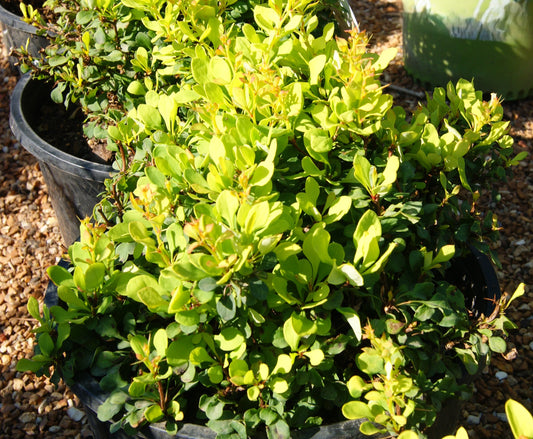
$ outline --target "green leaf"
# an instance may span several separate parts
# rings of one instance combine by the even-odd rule
[[[459,427],[459,428],[456,433],[456,435],[448,435],[443,438],[444,439],[469,439],[468,433],[464,427]]]
[[[274,9],[271,9],[270,7],[259,5],[254,6],[254,18],[257,24],[264,30],[268,32],[274,29],[276,25],[281,23],[281,19]]]
[[[198,312],[194,309],[190,310],[183,310],[175,313],[175,320],[179,323],[184,326],[190,327],[198,325],[200,321],[200,316]]]
[[[304,352],[304,356],[308,357],[311,365],[316,367],[317,366],[322,363],[325,357],[323,351],[319,349],[315,349],[308,351]],[[282,392],[277,392],[280,393],[284,393]]]
[[[191,351],[189,357],[190,362],[195,365],[200,366],[205,365],[205,363],[209,363],[211,364],[215,362],[208,353],[204,347],[198,346]]]
[[[371,172],[371,165],[369,161],[364,156],[360,155],[356,155],[353,162],[354,174],[355,179],[371,194],[373,185],[370,178]]]
[[[176,313],[183,310],[183,308],[189,301],[191,296],[188,290],[183,288],[183,284],[180,283],[178,287],[174,289],[172,293],[172,297],[168,305],[168,313],[171,314]]]
[[[351,401],[343,405],[342,410],[343,415],[348,419],[362,419],[360,418],[373,419],[372,413],[369,407],[366,403],[359,401]]]
[[[362,371],[371,376],[378,374],[382,374],[385,372],[384,368],[385,364],[384,359],[379,355],[374,353],[364,352],[357,356],[356,361],[358,368]]]
[[[363,258],[363,267],[367,268],[376,261],[379,257],[380,252],[378,242],[381,237],[382,230],[380,221],[376,213],[372,210],[366,210],[358,223],[353,238],[356,249],[356,253],[354,259],[354,264],[356,264]]]
[[[30,359],[22,358],[17,362],[16,366],[16,370],[20,372],[30,372],[37,373],[44,365],[44,363]]]
[[[254,171],[249,183],[252,186],[262,187],[271,181],[274,171],[274,164],[268,161],[264,161],[259,164]]]
[[[164,418],[164,414],[160,406],[156,404],[154,404],[145,409],[144,414],[145,417],[148,422],[153,423],[157,422],[162,419]]]
[[[162,122],[160,113],[157,108],[150,105],[143,104],[139,104],[136,109],[137,115],[141,121],[146,127],[148,129],[156,129],[160,127]]]
[[[289,390],[289,385],[288,383],[285,379],[277,377],[269,381],[269,386],[272,390],[274,392],[279,394],[283,394]]]
[[[378,428],[378,427],[371,422],[367,421],[362,423],[359,428],[360,432],[365,435],[374,435],[378,433],[383,433],[383,429]],[[417,434],[416,439],[418,439],[418,435]]]
[[[230,84],[233,78],[233,73],[230,65],[226,59],[216,56],[210,59],[208,71],[209,79],[213,82],[221,85]]]
[[[506,414],[513,434],[515,438],[533,438],[533,417],[529,411],[520,403],[510,398],[505,405]]]
[[[245,360],[239,359],[234,359],[230,364],[228,369],[229,375],[232,381],[237,385],[244,385],[244,377],[249,370],[249,368]]]
[[[56,265],[47,268],[47,273],[50,278],[55,285],[59,285],[72,280],[72,274],[68,270],[63,267]]]
[[[507,303],[507,305],[511,303],[514,300],[524,295],[525,291],[525,285],[524,283],[520,283]]]
[[[180,366],[187,363],[191,352],[195,347],[190,336],[183,336],[171,342],[166,351],[166,355],[169,366]]]
[[[314,85],[318,84],[319,80],[319,76],[322,72],[326,63],[327,59],[325,54],[320,54],[310,60],[309,65],[310,72],[310,76],[309,81],[310,85]]]
[[[167,311],[169,306],[169,302],[162,297],[159,292],[158,289],[147,286],[136,291],[140,301],[146,305],[150,310],[155,312],[162,311]]]
[[[149,248],[156,248],[155,240],[151,237],[151,233],[142,222],[138,221],[132,221],[128,223],[128,229],[129,233],[133,240],[146,246]]]
[[[437,254],[433,260],[433,264],[440,264],[448,261],[454,256],[455,252],[455,246],[452,244],[448,245],[446,245],[442,247],[438,250]]]
[[[236,194],[232,191],[228,190],[223,190],[218,196],[216,202],[216,206],[217,210],[225,224],[235,230],[237,227],[237,222],[236,215],[240,205],[240,201]]]
[[[51,356],[55,348],[55,345],[50,334],[46,333],[42,333],[38,338],[38,345],[40,350],[42,354],[47,356]]]
[[[323,219],[326,224],[329,224],[338,221],[348,213],[352,205],[352,198],[347,196],[342,196],[337,198],[329,208],[327,214]]]
[[[222,296],[217,303],[216,306],[217,311],[221,319],[226,322],[231,320],[235,317],[236,313],[236,306],[235,299],[232,294],[227,296]]]
[[[283,374],[289,373],[291,371],[293,364],[293,360],[289,355],[285,354],[280,354],[278,357],[276,365],[272,371],[272,375],[280,373]]]
[[[146,89],[142,83],[142,82],[138,80],[133,80],[135,81],[130,82],[127,88],[127,92],[134,95],[141,96],[145,95],[147,90]]]
[[[128,394],[120,390],[114,392],[98,407],[97,414],[99,420],[103,422],[110,421],[115,415],[119,413],[122,407],[129,397]]]
[[[361,341],[362,337],[362,330],[359,316],[357,314],[354,310],[350,308],[345,307],[343,308],[338,308],[338,311],[343,314],[347,321],[350,325],[358,341]]]
[[[308,130],[304,134],[304,144],[311,157],[324,163],[328,163],[327,153],[332,150],[333,146],[333,141],[330,137],[328,131],[318,128]]]
[[[261,392],[258,386],[252,386],[247,389],[247,396],[250,401],[254,401],[257,400],[260,395]]]
[[[85,273],[85,287],[86,291],[93,291],[102,286],[106,272],[106,268],[104,264],[100,262],[96,262],[98,263],[91,264],[87,269]]]
[[[210,367],[207,371],[208,376],[211,383],[215,384],[219,384],[224,378],[223,368],[219,365],[215,365],[215,366]]]
[[[236,350],[245,342],[245,337],[237,328],[233,327],[228,327],[223,329],[220,333],[214,336],[215,340],[221,349],[228,352]]]
[[[168,337],[165,329],[161,328],[155,332],[155,333],[153,337],[153,344],[156,350],[157,354],[161,357],[165,357],[166,351],[168,347]]]
[[[159,96],[158,109],[165,123],[166,128],[168,129],[170,133],[173,133],[176,122],[178,108],[178,104],[172,96],[162,94]]]
[[[277,419],[274,423],[270,424],[267,431],[267,435],[268,439],[291,439],[291,434],[289,425],[281,419]]]
[[[360,376],[356,375],[350,378],[347,383],[347,387],[350,394],[354,399],[359,399],[364,392],[372,388],[372,384],[367,384]]]
[[[90,309],[88,305],[84,301],[79,298],[77,291],[73,288],[66,287],[62,285],[57,288],[59,298],[68,305],[69,309],[74,310],[80,310],[89,311]]]
[[[292,323],[292,318],[290,318],[283,324],[283,335],[285,340],[290,347],[292,351],[297,351],[299,343],[301,337],[295,330]]]
[[[362,276],[356,268],[352,264],[346,263],[338,267],[334,267],[330,273],[328,277],[328,282],[334,285],[338,285],[343,284],[346,280],[353,286],[364,286],[364,280]]]
[[[28,300],[27,308],[30,315],[35,319],[39,321],[41,321],[40,309],[38,300],[34,297],[30,296]]]
[[[489,345],[490,349],[494,352],[500,353],[504,353],[506,351],[507,345],[504,339],[500,337],[494,336],[493,336],[489,338]]]

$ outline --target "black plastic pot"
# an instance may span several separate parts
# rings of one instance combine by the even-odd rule
[[[88,375],[83,375],[76,383],[70,387],[84,405],[88,420],[95,438],[102,439],[131,439],[131,437],[121,432],[110,434],[109,429],[109,424],[99,421],[96,414],[99,406],[105,401],[107,395],[102,392],[97,382]],[[364,420],[350,420],[291,433],[291,439],[377,439],[381,437],[376,435],[368,436],[361,433],[358,429]],[[216,433],[207,427],[193,424],[184,424],[175,435],[171,436],[167,433],[163,424],[153,424],[138,432],[135,438],[150,439],[216,439]],[[253,439],[266,439],[266,434],[257,434]]]
[[[36,34],[37,29],[33,26],[24,22],[21,17],[11,12],[0,6],[0,28],[2,32],[2,37],[4,48],[7,52],[8,56],[12,49],[23,47],[27,47],[30,54],[35,57],[38,55],[40,50],[48,45],[48,40],[44,37]],[[15,71],[16,58],[12,56],[8,57],[11,66]]]
[[[446,273],[446,278],[450,281],[457,282],[463,290],[467,307],[476,315],[482,313],[487,316],[491,314],[501,294],[499,283],[493,266],[489,258],[471,246],[470,253],[460,258],[454,259],[451,267]],[[77,382],[71,386],[71,390],[76,394],[85,407],[89,423],[96,437],[100,439],[108,439],[112,438],[125,439],[131,437],[122,433],[109,434],[109,424],[99,421],[96,414],[99,406],[104,402],[107,396],[100,388],[96,380],[89,375],[85,374],[77,378]],[[360,433],[359,427],[364,420],[346,421],[324,426],[293,432],[292,439],[376,439],[386,437],[377,435],[367,436]],[[139,432],[137,437],[147,439],[215,439],[216,435],[213,431],[206,427],[193,424],[184,424],[175,436],[170,436],[166,431],[163,424],[153,424]],[[459,419],[461,401],[450,399],[444,403],[433,426],[427,431],[428,439],[440,439],[447,435],[455,433]],[[49,307],[59,304],[56,286],[50,281],[45,294],[45,304]],[[476,377],[471,375],[465,371],[461,384],[470,384]],[[63,260],[59,264],[66,268],[69,266],[67,261]],[[478,374],[484,367],[484,359],[481,360]],[[264,439],[266,435],[260,435],[253,439]]]
[[[104,182],[114,170],[111,166],[90,161],[73,156],[46,142],[34,130],[36,118],[44,103],[50,103],[50,87],[44,83],[31,79],[29,75],[24,75],[20,79],[15,88],[11,97],[10,110],[10,126],[15,136],[26,150],[36,157],[39,163],[59,225],[60,230],[64,241],[67,246],[74,242],[79,236],[79,220],[91,215],[95,205],[99,200],[99,195],[104,189]]]

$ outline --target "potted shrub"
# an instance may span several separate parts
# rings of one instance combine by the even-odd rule
[[[38,35],[38,29],[25,21],[24,11],[29,16],[33,15],[36,8],[42,6],[43,1],[36,0],[27,4],[23,4],[18,0],[4,0],[0,2],[0,30],[2,34],[3,43],[5,54],[8,58],[12,69],[15,70],[17,59],[11,55],[12,50],[24,47],[32,56],[38,56],[40,50],[46,46],[48,42],[44,36]]]
[[[533,92],[533,85],[530,78],[533,72],[533,2],[527,0],[521,1],[467,0],[458,4],[443,0],[403,0],[403,41],[405,69],[416,79],[425,84],[442,86],[451,80],[455,81],[461,78],[474,79],[476,87],[487,92],[495,92],[509,100],[529,97]]]
[[[29,299],[28,310],[38,321],[36,355],[19,363],[19,368],[74,383],[80,375],[90,373],[109,396],[97,410],[100,421],[112,421],[111,431],[131,431],[163,421],[168,434],[175,434],[184,422],[203,425],[219,437],[284,437],[345,419],[358,420],[363,434],[391,434],[408,439],[427,432],[444,403],[468,390],[465,377],[476,372],[492,351],[505,352],[504,332],[512,326],[503,313],[511,300],[492,296],[476,300],[493,306],[481,309],[471,306],[469,279],[452,273],[479,251],[491,256],[489,243],[499,232],[495,215],[479,211],[480,197],[489,197],[521,157],[514,157],[501,106],[495,96],[487,103],[467,80],[437,90],[412,115],[393,105],[392,97],[384,92],[378,78],[393,53],[368,54],[366,36],[354,30],[336,38],[335,23],[319,20],[320,5],[305,0],[258,2],[154,3],[141,0],[122,0],[121,4],[138,10],[157,50],[136,52],[136,58],[148,69],[129,84],[139,101],[106,133],[125,148],[146,153],[107,185],[123,190],[120,206],[104,199],[101,214],[82,222],[79,241],[69,247],[68,267],[50,266],[49,275],[56,285],[59,304],[40,309],[36,300]],[[164,76],[176,65],[175,83],[159,87],[149,75]],[[250,6],[251,20],[237,23],[233,15]],[[510,299],[523,292],[522,285]]]
[[[84,0],[80,2],[49,0],[42,4],[47,15],[43,15],[30,4],[23,6],[27,21],[31,23],[40,35],[46,35],[48,42],[46,48],[37,52],[21,47],[15,50],[22,72],[32,74],[32,80],[25,78],[19,83],[13,95],[11,124],[14,132],[21,142],[40,161],[66,244],[71,244],[78,235],[79,219],[90,215],[99,195],[104,189],[103,181],[111,174],[112,169],[108,166],[114,158],[115,168],[123,175],[133,160],[142,161],[146,154],[145,148],[132,148],[130,142],[118,141],[106,132],[107,125],[119,122],[126,112],[142,101],[141,91],[145,86],[172,87],[177,83],[176,76],[180,74],[179,65],[169,66],[152,40],[156,33],[142,22],[143,13],[132,3],[116,1]],[[82,126],[89,146],[96,145],[98,149],[84,157],[71,158],[61,152],[76,156],[67,146],[41,141],[28,121],[43,111],[32,106],[29,99],[21,100],[24,95],[32,95],[38,87],[40,96],[48,90],[52,100],[58,104],[63,103],[68,111],[78,111],[77,105],[86,116]],[[355,18],[346,1],[342,0],[340,4],[332,3],[322,7],[322,15],[329,20],[334,17],[342,29],[356,25]],[[232,11],[234,21],[241,24],[252,17],[251,6],[245,1]],[[115,205],[121,208],[120,187],[129,184],[123,182],[110,188]],[[37,81],[53,84],[52,89],[47,85],[36,85]],[[53,20],[46,19],[51,15],[55,16]],[[42,99],[31,100],[38,104]],[[53,173],[48,170],[49,166],[53,166]],[[57,181],[58,171],[62,178]],[[146,64],[149,58],[152,65]]]

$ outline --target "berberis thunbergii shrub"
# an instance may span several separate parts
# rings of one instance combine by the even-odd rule
[[[461,285],[447,281],[445,270],[472,245],[486,253],[497,232],[496,216],[480,212],[478,204],[516,162],[498,99],[486,102],[467,80],[436,91],[412,115],[395,106],[378,79],[393,53],[367,54],[365,34],[354,30],[337,37],[334,24],[320,21],[310,0],[223,2],[122,0],[123,4],[142,12],[142,22],[165,65],[181,65],[173,85],[162,87],[140,75],[134,84],[141,101],[107,132],[124,147],[142,149],[147,155],[108,185],[115,190],[103,203],[107,215],[82,222],[80,241],[69,247],[70,270],[55,266],[48,269],[62,304],[41,310],[35,298],[29,301],[30,314],[39,321],[37,351],[31,360],[21,360],[18,368],[73,381],[80,372],[90,371],[111,396],[99,410],[100,420],[114,420],[113,428],[130,430],[148,422],[165,421],[170,432],[183,421],[206,424],[223,438],[246,438],[263,429],[271,438],[286,438],[294,430],[347,418],[367,418],[361,429],[364,433],[389,432],[408,439],[423,433],[434,421],[443,401],[466,390],[457,379],[477,369],[480,358],[506,349],[502,335],[512,325],[502,313],[509,302],[501,301],[493,316],[475,315],[466,307]],[[235,22],[231,11],[244,3],[254,8],[250,23]],[[118,187],[126,192],[117,205],[114,195]]]

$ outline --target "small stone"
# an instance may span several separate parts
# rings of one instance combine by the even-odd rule
[[[507,417],[505,413],[495,413],[495,416],[500,420],[503,422],[507,422]]]
[[[49,428],[49,432],[54,433],[56,433],[60,431],[61,429],[62,428],[56,425],[54,425]]]
[[[495,373],[496,379],[497,377],[500,381],[505,379],[509,376],[508,375],[506,372],[503,371],[499,371]]]
[[[19,421],[24,424],[29,423],[34,423],[36,419],[36,414],[31,412],[25,412],[19,417]]]
[[[510,386],[516,386],[518,383],[518,381],[514,376],[510,375],[509,377],[508,375],[507,381]]]
[[[474,415],[469,415],[466,420],[467,423],[469,424],[480,425],[481,415],[476,416]]]
[[[14,379],[12,383],[13,385],[13,390],[19,392],[23,389],[24,385],[24,383],[21,379],[17,378],[15,379]]]
[[[68,415],[73,421],[78,422],[85,416],[84,412],[80,410],[75,407],[70,407],[67,409],[67,413]]]

